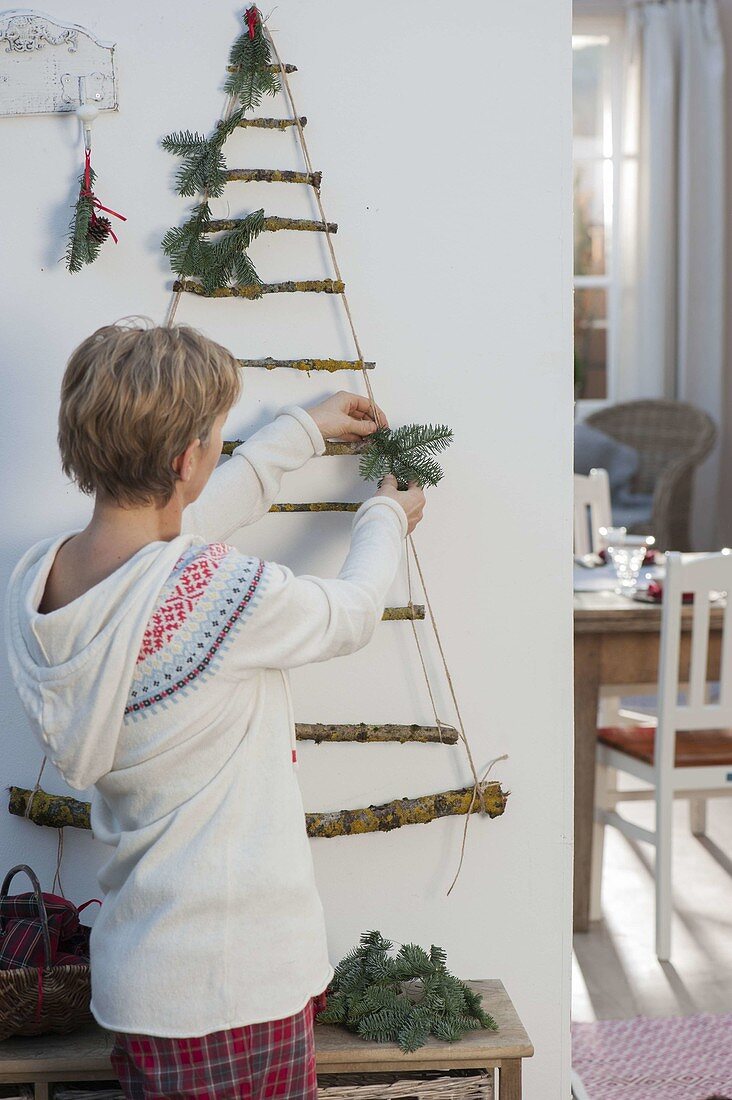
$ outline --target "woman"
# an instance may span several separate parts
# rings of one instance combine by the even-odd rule
[[[359,650],[372,636],[402,554],[404,539],[421,518],[425,497],[416,485],[400,492],[391,477],[354,514],[350,549],[338,577],[295,576],[289,568],[240,553],[224,540],[267,512],[285,474],[325,451],[325,439],[358,440],[377,429],[367,400],[342,392],[309,410],[289,405],[218,468],[224,420],[240,395],[240,368],[231,353],[186,326],[167,328],[114,325],[101,328],[75,350],[64,373],[58,422],[62,468],[95,503],[89,525],[33,545],[14,569],[7,596],[7,637],[14,680],[40,745],[73,789],[92,789],[91,824],[94,837],[112,847],[97,876],[105,897],[91,934],[92,1013],[100,1025],[115,1032],[112,1062],[128,1097],[316,1098],[313,1016],[333,975],[297,776],[296,743],[287,669]]]

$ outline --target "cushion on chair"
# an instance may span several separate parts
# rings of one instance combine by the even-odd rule
[[[695,731],[678,731],[676,739],[675,767],[732,765],[732,730],[718,729]],[[652,765],[654,760],[655,727],[644,726],[606,727],[597,730],[598,742]]]
[[[634,448],[583,422],[577,422],[574,431],[574,473],[587,475],[593,467],[607,470],[612,497],[621,490],[629,491],[630,485],[639,465],[639,452]]]

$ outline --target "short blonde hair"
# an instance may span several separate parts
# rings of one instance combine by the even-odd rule
[[[171,499],[178,476],[171,463],[195,438],[207,445],[215,418],[233,406],[241,392],[241,372],[239,363],[228,350],[188,326],[157,327],[145,318],[128,318],[118,323],[101,327],[79,345],[69,359],[62,382],[58,432],[63,472],[74,480],[84,494],[105,493],[122,505],[165,504]]]

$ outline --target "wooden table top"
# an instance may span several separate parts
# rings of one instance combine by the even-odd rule
[[[574,592],[574,634],[608,632],[659,632],[661,620],[661,605],[640,602],[617,594],[611,591]],[[726,600],[719,600],[714,603],[710,612],[710,628],[722,629]],[[693,605],[682,606],[682,629],[690,630],[693,614]]]
[[[424,1046],[413,1052],[403,1053],[396,1043],[377,1043],[364,1040],[338,1025],[315,1025],[317,1063],[319,1072],[363,1072],[399,1069],[471,1068],[494,1065],[504,1059],[531,1057],[535,1051],[501,982],[497,980],[476,980],[465,983],[483,995],[483,1008],[495,1018],[500,1029],[496,1032],[482,1029],[468,1033],[453,1044],[431,1037]],[[67,1034],[51,1034],[32,1037],[16,1036],[0,1042],[0,1080],[17,1080],[32,1079],[40,1074],[69,1074],[79,1070],[102,1071],[110,1076],[109,1056],[114,1040],[112,1032],[92,1023]]]

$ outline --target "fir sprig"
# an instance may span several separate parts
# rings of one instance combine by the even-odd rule
[[[252,110],[260,104],[263,95],[276,93],[280,86],[277,74],[271,70],[271,57],[269,43],[264,35],[261,14],[255,4],[245,11],[247,28],[235,42],[230,51],[229,63],[231,70],[225,84],[225,91],[237,96],[244,110]]]
[[[395,957],[388,954],[394,945],[377,931],[361,933],[360,944],[348,952],[337,966],[327,992],[327,1005],[317,1016],[318,1023],[339,1024],[369,1040],[380,1042],[397,1042],[404,1052],[413,1051],[424,1045],[431,1034],[448,1042],[457,1041],[465,1031],[481,1028],[497,1030],[496,1021],[481,1008],[481,996],[447,970],[445,951],[433,944],[429,954],[418,944],[403,944]],[[409,993],[402,987],[409,984]]]
[[[188,221],[179,227],[171,227],[166,233],[162,241],[163,252],[170,257],[172,270],[183,276],[197,275],[205,266],[205,256],[207,244],[203,236],[207,231],[211,218],[211,213],[209,203],[205,201],[197,205]]]
[[[222,150],[224,135],[217,130],[213,136],[208,138],[201,134],[184,131],[171,134],[162,139],[162,147],[175,155],[182,157],[183,161],[176,174],[175,189],[182,196],[190,197],[202,192],[214,197],[220,196],[223,192],[226,182],[226,164]]]
[[[211,292],[218,287],[230,285],[232,281],[238,285],[259,285],[261,281],[246,251],[253,239],[262,231],[264,224],[264,209],[252,212],[233,230],[213,240],[208,240],[205,235],[209,230],[211,215],[209,204],[204,201],[195,207],[189,220],[180,227],[173,227],[167,231],[162,242],[163,251],[169,256],[173,271],[182,276],[194,276],[200,279],[206,291]]]
[[[433,456],[447,448],[453,440],[452,430],[444,425],[425,425],[409,424],[396,429],[380,428],[368,438],[368,445],[361,457],[360,474],[366,480],[379,480],[389,473],[396,477],[400,488],[405,488],[410,481],[416,481],[420,486],[435,485],[443,476],[442,468]]]

